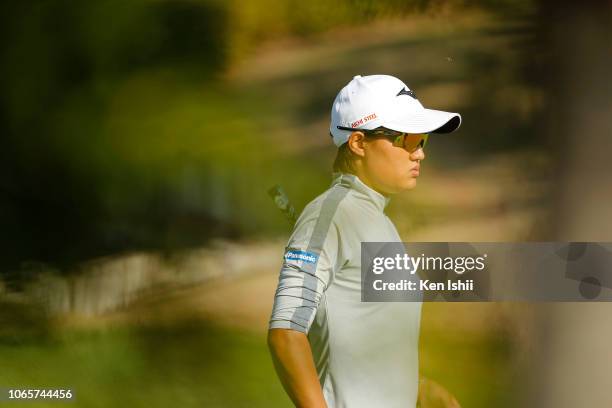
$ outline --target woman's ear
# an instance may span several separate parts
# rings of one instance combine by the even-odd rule
[[[349,137],[348,141],[347,141],[349,149],[356,155],[362,158],[365,154],[364,146],[365,142],[365,136],[363,132],[357,131],[353,131]]]

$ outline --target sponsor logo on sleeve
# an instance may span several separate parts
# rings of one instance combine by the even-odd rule
[[[284,256],[285,261],[301,262],[306,263],[310,263],[315,264],[317,261],[318,255],[312,252],[300,250],[287,250]]]

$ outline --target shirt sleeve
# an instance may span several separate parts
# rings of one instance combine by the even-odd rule
[[[338,264],[339,250],[338,231],[332,220],[324,217],[318,217],[305,220],[299,220],[289,240],[285,251],[274,302],[269,328],[280,328],[296,330],[307,334],[314,319],[318,307],[324,292],[331,281]]]

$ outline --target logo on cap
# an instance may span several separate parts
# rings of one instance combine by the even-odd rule
[[[400,90],[396,96],[404,95],[408,95],[417,100],[416,95],[412,90],[406,90],[408,89],[404,87],[404,88]]]

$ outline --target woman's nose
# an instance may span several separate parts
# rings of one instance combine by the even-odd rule
[[[420,160],[424,160],[426,156],[422,147],[419,147],[418,149],[411,153],[411,160],[415,161]]]

